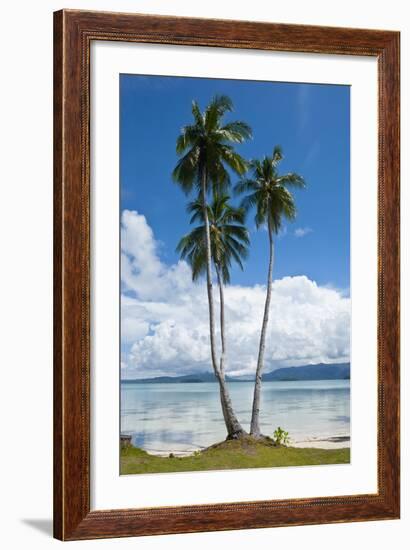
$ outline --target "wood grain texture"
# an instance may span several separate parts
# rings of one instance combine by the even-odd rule
[[[53,330],[53,354],[54,360],[53,387],[54,407],[53,430],[54,439],[53,443],[54,453],[53,458],[54,480],[53,502],[54,516],[54,535],[63,539],[63,487],[62,483],[63,473],[62,463],[63,449],[62,419],[63,409],[63,402],[62,397],[63,393],[62,376],[63,371],[62,352],[62,336],[63,331],[62,316],[62,289],[63,285],[62,258],[63,237],[62,232],[63,228],[62,221],[62,172],[63,164],[62,147],[63,143],[62,134],[62,106],[63,102],[62,91],[62,13],[54,15],[54,64],[53,68],[54,94],[54,171],[53,222],[54,256],[53,261],[54,265],[53,296],[54,323]]]
[[[399,450],[399,228],[399,32],[384,31],[184,18],[63,10],[54,14],[54,348],[54,536],[66,540],[265,527],[398,518],[400,501]],[[89,98],[90,44],[92,40],[102,40],[258,49],[280,51],[308,52],[374,56],[378,59],[379,89],[378,251],[379,271],[378,294],[378,494],[323,498],[145,509],[90,511],[89,480],[90,446],[90,344],[89,329],[90,317],[89,274],[90,257]]]

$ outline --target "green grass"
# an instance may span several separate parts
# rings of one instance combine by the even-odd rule
[[[227,441],[214,445],[192,456],[184,457],[160,457],[151,455],[141,449],[134,447],[125,448],[121,450],[121,474],[158,473],[232,469],[316,465],[350,463],[350,448],[334,449],[295,448],[290,447],[274,446],[272,440],[267,438],[259,441],[255,441],[248,437],[241,440]]]

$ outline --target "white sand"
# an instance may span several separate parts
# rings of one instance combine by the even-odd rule
[[[154,449],[145,448],[144,450],[151,455],[163,457],[169,457],[170,454],[172,454],[176,457],[183,457],[192,456],[193,454],[202,449],[194,448],[183,450],[179,449],[171,450],[173,449],[168,450],[164,450]]]
[[[307,438],[302,440],[292,441],[291,439],[290,446],[294,447],[303,448],[311,448],[332,449],[336,449],[350,447],[350,435],[337,435],[339,436],[323,437],[325,438],[315,437]]]

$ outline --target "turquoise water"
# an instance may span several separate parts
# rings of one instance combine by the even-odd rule
[[[163,453],[199,449],[225,439],[226,433],[221,411],[217,383],[151,384],[126,383],[121,385],[121,432],[132,435],[133,444],[148,451]],[[260,419],[262,432],[270,436],[278,425],[288,431],[292,440],[296,442],[312,438],[321,438],[350,435],[350,380],[325,381],[263,382]],[[253,382],[237,382],[229,384],[232,399],[237,415],[245,428],[249,429],[253,391]]]

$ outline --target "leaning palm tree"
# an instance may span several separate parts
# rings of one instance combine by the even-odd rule
[[[261,160],[251,161],[250,166],[252,177],[242,179],[235,188],[236,194],[248,193],[242,201],[242,206],[247,211],[252,208],[256,209],[255,220],[257,228],[265,225],[267,229],[269,244],[269,259],[265,305],[260,337],[259,349],[255,379],[254,392],[250,430],[250,434],[255,437],[260,437],[259,413],[260,409],[260,397],[264,360],[267,326],[268,326],[272,287],[272,274],[274,257],[273,234],[277,234],[281,227],[283,218],[293,220],[296,214],[296,210],[293,196],[287,188],[289,186],[304,187],[304,179],[296,173],[288,173],[281,176],[278,172],[278,166],[283,157],[280,146],[276,146],[273,151],[272,156],[266,156]]]
[[[215,344],[215,321],[212,282],[210,228],[208,214],[207,196],[210,190],[222,192],[228,188],[230,184],[229,170],[239,175],[243,175],[247,168],[247,163],[234,149],[234,144],[238,144],[251,137],[251,129],[245,122],[237,121],[223,123],[224,116],[233,110],[232,101],[226,96],[215,96],[202,113],[197,102],[192,103],[193,123],[183,127],[177,141],[176,147],[177,153],[181,156],[173,172],[173,178],[180,186],[185,193],[189,194],[193,189],[197,189],[202,208],[205,231],[205,242],[206,276],[209,311],[211,358],[213,369],[219,383],[222,403],[225,415],[229,417],[227,423],[228,437],[234,438],[245,433],[234,415],[228,390],[218,362]]]
[[[250,241],[248,231],[244,225],[245,221],[245,210],[241,208],[235,208],[229,204],[230,195],[225,194],[214,196],[212,203],[208,207],[208,217],[210,228],[211,252],[212,262],[216,272],[220,299],[220,322],[221,348],[220,369],[221,375],[225,376],[226,360],[225,313],[224,286],[230,282],[230,269],[233,261],[243,270],[243,260],[247,258]],[[194,281],[206,273],[206,261],[205,228],[202,204],[199,199],[188,204],[187,211],[192,215],[190,223],[198,221],[202,223],[181,239],[177,247],[182,259],[186,259],[192,268],[192,277]]]

